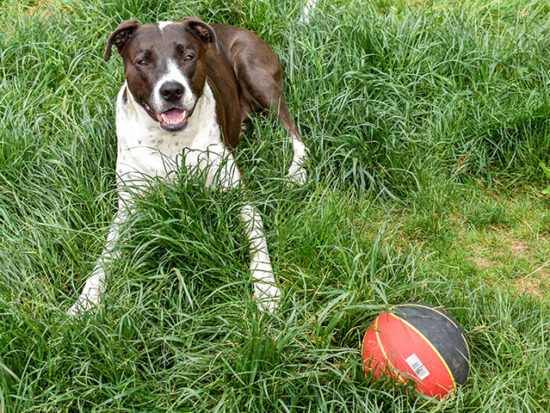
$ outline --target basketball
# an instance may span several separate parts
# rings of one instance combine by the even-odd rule
[[[363,361],[366,374],[378,378],[382,376],[389,376],[403,382],[414,379],[417,391],[430,397],[441,399],[447,395],[456,391],[457,386],[464,384],[469,374],[470,352],[465,332],[454,318],[442,308],[423,303],[407,303],[391,307],[387,312],[381,313],[372,323],[365,334],[362,345]]]

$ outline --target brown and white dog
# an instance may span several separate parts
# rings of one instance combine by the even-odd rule
[[[303,164],[306,150],[297,128],[290,115],[281,91],[282,69],[276,56],[263,40],[246,29],[218,24],[209,25],[197,18],[185,18],[180,22],[163,22],[151,24],[142,24],[136,20],[123,22],[109,37],[104,58],[109,61],[112,45],[116,46],[123,60],[126,80],[118,95],[116,105],[116,127],[118,142],[118,153],[116,166],[119,200],[117,212],[109,232],[106,246],[79,298],[69,310],[68,314],[76,314],[97,305],[104,290],[108,262],[116,257],[115,244],[119,236],[120,227],[131,211],[133,193],[149,184],[147,177],[164,177],[184,165],[206,172],[208,185],[233,187],[241,184],[242,178],[231,151],[239,141],[242,122],[256,109],[267,110],[275,115],[291,135],[294,154],[288,177],[299,184],[304,183],[306,174]],[[272,311],[277,305],[281,293],[275,283],[261,218],[252,205],[244,205],[239,218],[244,222],[252,253],[250,269],[254,282],[254,294],[261,310]]]

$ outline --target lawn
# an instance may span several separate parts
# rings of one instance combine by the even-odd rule
[[[550,164],[550,3],[544,0],[333,0],[319,0],[307,23],[299,21],[304,0],[216,0],[162,1],[4,0],[0,7],[0,412],[510,412],[541,412],[550,410],[550,244],[549,179],[540,163]],[[252,297],[248,247],[238,215],[243,189],[225,192],[206,188],[200,179],[186,176],[172,184],[160,182],[142,199],[125,229],[100,308],[79,319],[66,315],[100,254],[116,207],[114,101],[124,76],[118,55],[106,63],[102,58],[107,37],[122,20],[136,18],[143,22],[180,19],[183,15],[243,26],[261,35],[279,56],[285,70],[285,97],[310,151],[308,182],[302,187],[289,186],[284,178],[293,153],[285,131],[267,116],[254,116],[235,155],[249,183],[246,191],[261,212],[276,276],[284,296],[275,314],[260,314]],[[372,319],[391,304],[420,301],[445,307],[461,324],[469,337],[472,353],[470,377],[456,395],[438,404],[386,381],[370,382],[363,372],[359,342]]]

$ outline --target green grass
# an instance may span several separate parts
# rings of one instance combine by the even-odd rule
[[[31,1],[4,0],[0,5],[0,350],[0,412],[158,412],[193,411],[262,412],[540,412],[549,410],[550,244],[549,181],[539,164],[550,164],[549,2],[542,0],[395,1],[321,0],[309,26],[298,24],[302,0],[89,1],[73,0]],[[271,256],[284,297],[276,314],[261,316],[252,297],[248,250],[238,214],[242,192],[209,190],[198,179],[183,179],[173,184],[158,183],[138,204],[120,243],[121,258],[114,263],[103,302],[96,313],[78,320],[66,315],[101,252],[115,208],[115,163],[114,98],[123,79],[120,58],[102,61],[105,40],[122,19],[137,18],[143,22],[175,19],[188,15],[244,26],[260,34],[279,55],[286,72],[285,95],[311,153],[308,182],[303,188],[288,187],[283,179],[291,159],[291,148],[283,130],[269,119],[256,115],[236,155],[249,184],[248,192],[263,215]],[[471,376],[455,397],[437,404],[385,382],[372,383],[364,377],[359,348],[362,335],[377,313],[395,303],[422,301],[443,306],[463,325],[472,346]]]

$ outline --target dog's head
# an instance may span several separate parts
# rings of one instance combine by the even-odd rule
[[[112,46],[115,45],[123,59],[125,75],[129,89],[134,98],[163,129],[170,131],[178,131],[185,128],[205,85],[206,77],[205,55],[208,48],[216,44],[215,33],[211,27],[198,18],[185,18],[179,23],[166,22],[149,24],[142,24],[136,20],[122,22],[116,30],[109,36],[104,57],[106,61],[110,59]]]

